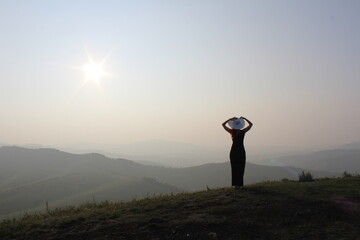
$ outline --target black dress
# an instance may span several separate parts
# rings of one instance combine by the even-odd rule
[[[231,132],[232,137],[232,141],[233,141],[230,153],[230,158],[232,177],[232,186],[243,186],[244,182],[244,180],[243,182],[245,166],[246,156],[244,145],[244,141],[245,131],[243,130],[233,130],[233,132]]]

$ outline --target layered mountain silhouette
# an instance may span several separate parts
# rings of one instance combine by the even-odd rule
[[[170,168],[144,165],[124,159],[112,159],[96,153],[88,154],[72,154],[54,149],[32,149],[10,146],[0,147],[0,216],[10,216],[15,213],[26,211],[44,211],[46,204],[51,208],[67,206],[85,202],[109,200],[119,201],[155,195],[200,190],[208,188],[224,187],[230,185],[230,162],[207,164],[195,167],[181,168]],[[292,179],[297,179],[302,169],[285,167],[265,166],[247,163],[245,177],[246,184],[269,180],[276,180],[285,178]],[[331,172],[311,171],[315,177],[333,176],[338,175],[337,171]]]
[[[284,165],[297,167],[304,168],[321,171],[338,172],[345,172],[343,171],[352,172],[356,172],[360,173],[360,149],[349,148],[349,149],[343,148],[345,149],[336,149],[320,151],[309,154],[303,155],[282,157],[275,160],[273,162],[279,165]]]

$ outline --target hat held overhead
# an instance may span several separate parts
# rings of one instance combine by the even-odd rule
[[[229,126],[233,129],[240,129],[244,128],[245,124],[245,120],[242,118],[238,118],[228,121]]]

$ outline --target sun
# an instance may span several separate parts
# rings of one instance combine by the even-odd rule
[[[81,66],[83,67],[78,66],[70,67],[72,68],[82,72],[84,76],[83,81],[79,89],[79,90],[83,88],[88,84],[96,86],[102,93],[102,82],[104,78],[111,77],[115,77],[115,75],[106,71],[105,68],[105,64],[110,54],[109,54],[103,58],[99,61],[92,57],[89,53],[85,47],[86,57],[87,55],[87,61]]]
[[[82,71],[84,72],[85,76],[85,80],[86,82],[91,81],[99,85],[100,83],[101,78],[103,78],[106,74],[103,67],[103,62],[97,63],[96,63],[91,60],[89,63],[84,64],[83,68],[82,66]]]

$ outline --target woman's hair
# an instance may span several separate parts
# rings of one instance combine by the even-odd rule
[[[240,129],[235,129],[231,128],[231,132],[230,132],[232,140],[234,137],[235,137],[239,130],[240,131],[242,130]]]

